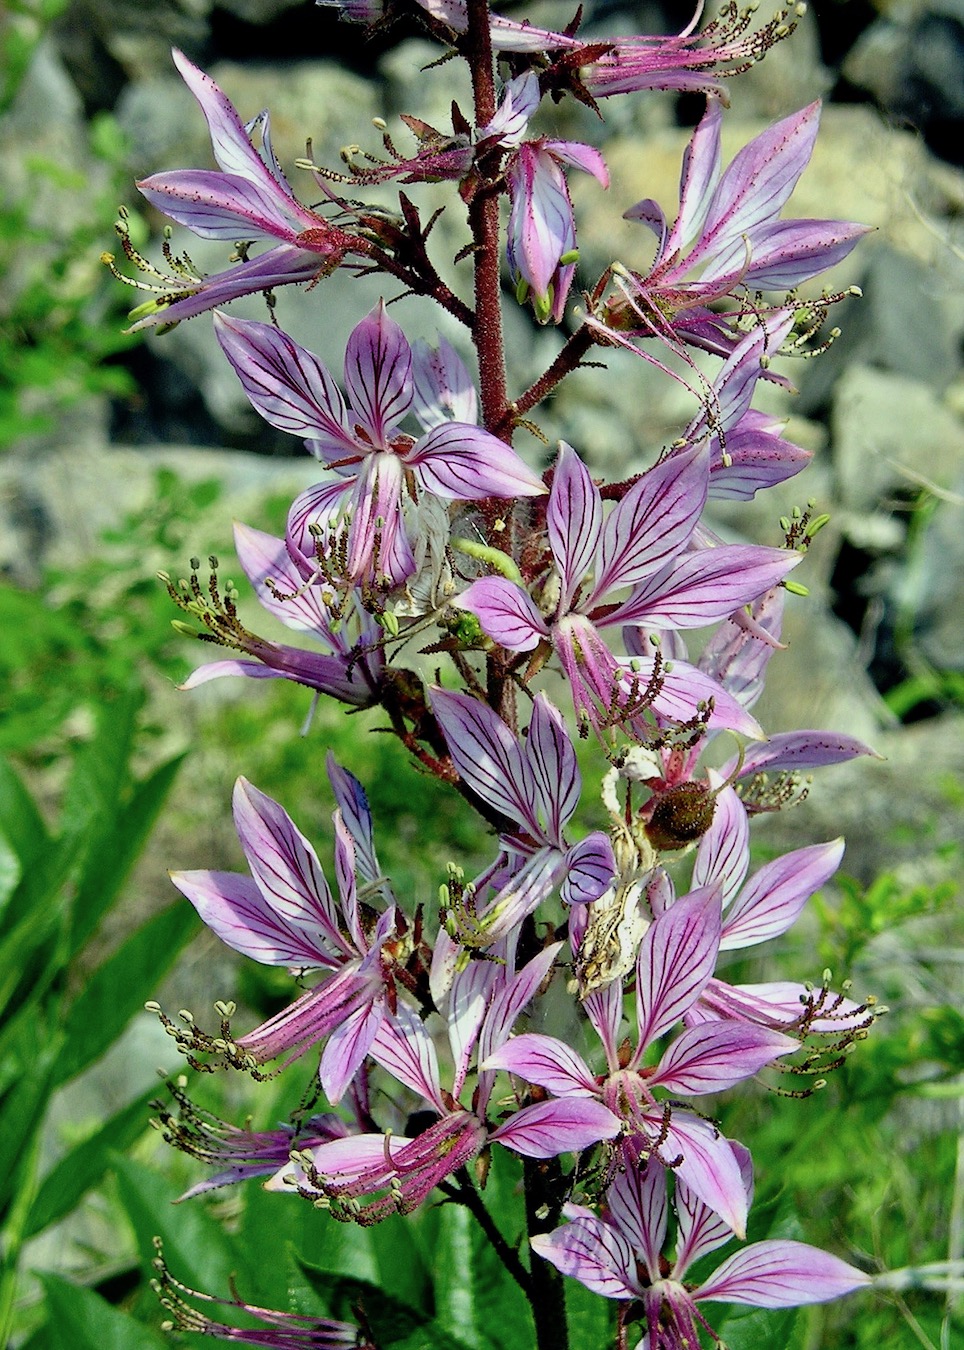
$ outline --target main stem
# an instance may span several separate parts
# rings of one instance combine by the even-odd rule
[[[495,149],[480,157],[475,167],[480,181],[468,207],[468,221],[473,242],[474,278],[474,304],[473,339],[478,359],[483,427],[511,445],[514,424],[507,414],[507,391],[501,304],[499,199],[502,152]],[[471,72],[476,127],[485,126],[496,112],[495,73],[489,21],[489,0],[467,0],[468,29],[463,51]],[[503,655],[487,656],[486,683],[489,703],[510,727],[515,726],[515,690],[508,677]],[[512,540],[511,520],[499,520],[491,513],[488,519],[489,543],[511,551]]]
[[[502,152],[493,151],[479,159],[476,166],[481,182],[469,205],[468,216],[474,247],[474,309],[473,340],[478,356],[483,426],[510,444],[513,430],[505,424],[507,397],[501,307],[499,200],[497,183],[501,170]],[[496,112],[495,75],[489,21],[488,0],[467,0],[468,27],[465,54],[471,70],[476,127],[485,126]]]
[[[568,1350],[569,1342],[563,1278],[555,1267],[541,1258],[530,1248],[531,1262],[529,1300],[535,1326],[537,1350]],[[547,1160],[524,1158],[525,1207],[529,1237],[554,1229],[560,1216],[560,1170],[557,1158]]]

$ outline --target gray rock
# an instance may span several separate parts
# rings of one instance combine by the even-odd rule
[[[865,513],[877,509],[891,494],[900,493],[905,500],[930,483],[941,489],[951,489],[964,473],[964,425],[925,385],[906,377],[856,364],[844,373],[838,385],[832,415],[833,456],[840,500],[845,509]]]

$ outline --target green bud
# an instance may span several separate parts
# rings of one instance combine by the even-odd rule
[[[513,559],[503,551],[476,541],[463,538],[454,538],[450,541],[452,547],[458,551],[484,562],[511,581],[521,585],[523,579],[518,567]]]

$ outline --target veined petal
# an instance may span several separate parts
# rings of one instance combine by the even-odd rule
[[[606,1194],[606,1206],[616,1228],[631,1242],[637,1256],[644,1259],[650,1279],[654,1282],[661,1278],[660,1260],[666,1236],[668,1209],[666,1179],[666,1169],[651,1157],[644,1165],[628,1165],[620,1171]]]
[[[660,688],[652,704],[653,710],[661,719],[678,722],[686,721],[712,701],[713,707],[708,724],[711,729],[724,728],[752,738],[763,739],[762,729],[746,709],[714,679],[686,662],[675,660],[670,663],[670,669],[663,671]],[[653,669],[653,662],[644,658],[635,658],[631,662],[625,661],[619,662],[627,671],[626,679],[633,675],[641,687],[645,688]]]
[[[197,101],[208,125],[215,159],[225,174],[236,174],[289,203],[290,209],[308,225],[318,220],[313,213],[300,206],[287,190],[275,180],[252,144],[249,133],[233,105],[212,78],[193,64],[183,53],[176,49],[172,53],[176,67]]]
[[[545,1234],[540,1234],[531,1238],[531,1246],[539,1256],[548,1261],[564,1274],[577,1279],[593,1292],[612,1299],[628,1300],[637,1297],[643,1292],[636,1274],[634,1254],[629,1242],[617,1231],[597,1218],[581,1218]]]
[[[442,497],[460,500],[481,500],[488,497],[509,499],[521,496],[539,496],[547,491],[540,477],[528,468],[517,454],[492,434],[472,424],[447,422],[428,431],[402,458],[426,489]]]
[[[802,561],[804,555],[784,549],[774,549],[751,545],[724,545],[687,554],[649,577],[634,589],[630,597],[603,620],[606,626],[639,623],[655,628],[684,628],[699,627],[724,617],[766,592]]]
[[[260,604],[289,628],[311,634],[332,650],[334,645],[329,612],[320,597],[318,586],[304,586],[305,578],[293,561],[284,540],[236,521],[234,528],[235,550],[242,568],[255,591]]]
[[[203,238],[236,242],[240,232],[253,239],[274,238],[293,242],[299,231],[291,224],[290,214],[277,202],[277,192],[271,194],[259,185],[235,175],[204,170],[189,169],[156,174],[137,182],[138,190],[153,207]]]
[[[525,1033],[514,1037],[482,1062],[481,1070],[502,1069],[543,1087],[561,1097],[594,1097],[599,1093],[596,1079],[580,1056],[565,1043],[553,1037],[535,1033]]]
[[[430,1103],[444,1116],[447,1112],[442,1100],[437,1057],[434,1045],[420,1017],[406,1005],[399,1001],[395,1013],[380,1024],[370,1049],[371,1056],[395,1077]]]
[[[665,1157],[680,1153],[683,1159],[674,1169],[678,1177],[741,1238],[745,1236],[748,1202],[740,1165],[728,1141],[710,1123],[683,1111],[676,1110],[672,1114],[661,1149]]]
[[[172,882],[192,904],[202,920],[224,942],[234,950],[263,964],[304,968],[331,967],[332,961],[330,949],[303,926],[288,923],[270,906],[253,880],[241,874],[203,870],[171,873]]]
[[[819,730],[808,730],[774,735],[764,744],[748,748],[738,777],[742,780],[761,772],[792,771],[841,763],[862,755],[880,758],[876,751],[854,737],[845,734]],[[719,771],[725,776],[737,766],[734,760]]]
[[[329,749],[326,759],[326,769],[343,821],[354,843],[356,869],[366,882],[375,881],[381,874],[374,843],[372,817],[365,791],[358,779],[347,770],[338,764]]]
[[[334,1028],[325,1047],[319,1066],[319,1080],[329,1102],[335,1104],[339,1102],[346,1089],[365,1059],[385,1015],[384,995],[364,1003],[353,1011]]]
[[[846,257],[871,227],[848,221],[795,219],[777,221],[757,232],[751,243],[751,262],[742,279],[747,285],[776,290],[792,289],[819,273],[836,265]]]
[[[578,806],[581,789],[581,777],[574,749],[561,714],[543,692],[536,696],[522,753],[534,785],[537,806],[547,822],[547,839],[554,845],[564,848],[562,833]]]
[[[480,1059],[484,1060],[506,1042],[516,1021],[524,1008],[530,1002],[550,973],[553,963],[563,944],[559,942],[551,944],[533,958],[495,995],[486,1015],[480,1037]]]
[[[240,776],[235,785],[233,800],[234,819],[240,841],[253,876],[268,902],[283,920],[301,925],[315,925],[336,950],[352,956],[352,950],[340,933],[337,912],[326,878],[314,850],[282,807]]]
[[[666,252],[685,251],[699,236],[719,180],[721,163],[722,104],[717,98],[708,98],[705,112],[696,128],[684,153],[681,172],[679,212],[668,242]]]
[[[413,379],[413,411],[425,430],[450,422],[476,424],[478,419],[478,399],[474,383],[464,363],[456,351],[444,337],[440,337],[437,347],[432,347],[424,339],[417,339],[412,343]]]
[[[687,1029],[676,1038],[662,1057],[654,1073],[647,1081],[649,1087],[660,1086],[673,1094],[698,1095],[723,1091],[752,1076],[777,1057],[799,1050],[799,1041],[781,1033],[747,1023],[715,1023]]]
[[[560,162],[570,167],[574,167],[595,177],[603,188],[609,188],[609,173],[603,157],[599,150],[583,143],[547,138],[541,141],[542,148]]]
[[[772,861],[758,870],[726,914],[720,948],[725,950],[755,945],[785,932],[796,919],[806,902],[836,871],[843,857],[844,841],[840,838],[827,843],[796,850]]]
[[[594,587],[583,608],[599,602],[612,590],[640,582],[667,564],[689,541],[706,500],[709,477],[709,455],[705,446],[699,445],[688,451],[672,456],[645,473],[608,516],[604,526]]]
[[[547,511],[547,528],[550,545],[562,582],[559,612],[564,613],[569,609],[575,588],[591,567],[602,529],[603,515],[602,499],[586,467],[571,446],[562,441],[554,474]]]
[[[313,281],[339,262],[345,251],[346,237],[333,228],[322,232],[320,228],[313,233],[310,246],[305,236],[297,236],[303,243],[284,243],[223,271],[177,287],[168,294],[157,297],[150,310],[135,322],[128,331],[133,332],[161,324],[169,324],[201,314],[243,296],[259,293],[282,285]]]
[[[702,1256],[730,1241],[733,1235],[729,1226],[677,1177],[674,1192],[674,1204],[678,1220],[677,1252],[671,1278],[682,1280],[686,1270]],[[752,1160],[749,1151],[739,1142],[727,1141],[740,1169],[748,1206],[752,1204],[754,1185]]]
[[[768,488],[785,481],[803,470],[812,458],[812,453],[779,436],[772,428],[772,421],[751,410],[734,430],[726,434],[726,462],[721,453],[715,454],[711,464],[709,495],[713,500],[751,500],[757,491]]]
[[[725,787],[717,793],[712,823],[700,841],[691,881],[694,888],[715,884],[720,885],[724,911],[740,889],[749,867],[749,825],[746,810],[733,787]]]
[[[714,886],[702,888],[678,899],[674,905],[651,924],[642,941],[637,964],[637,1008],[640,1051],[676,1022],[697,998],[713,972],[720,940],[720,889]]]
[[[542,299],[547,296],[561,257],[574,246],[575,238],[572,203],[562,170],[552,155],[535,142],[526,142],[515,152],[507,174],[511,198],[509,226],[510,259],[518,273],[528,282],[536,296]]]
[[[577,1152],[603,1139],[613,1139],[621,1132],[622,1122],[600,1102],[586,1097],[570,1097],[536,1104],[518,1111],[489,1138],[527,1157],[548,1158],[568,1152]]]
[[[490,806],[516,823],[526,827],[537,839],[542,835],[536,814],[534,786],[517,739],[494,711],[477,699],[435,688],[431,694],[432,707],[458,772],[468,786]]]
[[[492,576],[480,578],[452,602],[477,615],[485,634],[510,650],[520,652],[533,650],[549,632],[543,617],[526,591],[506,578]]]
[[[732,239],[748,233],[765,221],[773,220],[785,204],[811,156],[819,122],[820,103],[814,103],[769,127],[741,150],[724,171],[703,227],[701,244],[693,251],[692,261],[712,251],[713,256]]]
[[[590,903],[600,898],[612,884],[617,868],[611,842],[609,836],[597,830],[566,852],[564,863],[564,877],[560,890],[562,900],[569,905]]]
[[[411,406],[413,397],[412,363],[411,348],[400,327],[386,314],[384,302],[380,302],[354,329],[347,343],[345,361],[345,381],[353,413],[376,449],[387,448],[387,439]]]
[[[252,405],[269,424],[288,433],[318,442],[317,452],[321,458],[358,457],[366,452],[348,430],[346,407],[337,386],[322,362],[273,325],[230,317],[220,313],[215,315],[215,329],[220,345],[234,368]]]
[[[870,1276],[829,1253],[803,1243],[787,1240],[770,1240],[752,1244],[726,1259],[718,1269],[692,1296],[697,1301],[715,1300],[767,1308],[792,1307],[835,1299],[870,1284]]]

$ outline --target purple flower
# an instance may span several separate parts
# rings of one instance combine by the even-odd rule
[[[503,1068],[564,1098],[591,1097],[601,1101],[625,1123],[621,1149],[627,1163],[653,1154],[663,1159],[738,1235],[744,1232],[747,1205],[729,1146],[707,1122],[656,1097],[656,1087],[675,1095],[700,1095],[721,1091],[751,1076],[774,1059],[798,1049],[795,1039],[765,1028],[726,1023],[686,1029],[667,1047],[655,1068],[643,1066],[647,1048],[685,1015],[701,994],[714,970],[721,932],[719,887],[704,887],[692,892],[653,920],[642,939],[636,963],[637,1042],[635,1048],[623,1053],[618,1035],[622,1018],[622,988],[619,980],[585,997],[585,1009],[606,1050],[608,1074],[598,1079],[574,1050],[555,1038],[538,1034],[516,1036],[483,1062],[483,1069]],[[587,920],[582,909],[569,915],[571,940],[576,958]]]
[[[213,576],[206,595],[194,576],[186,591],[178,591],[169,580],[169,592],[182,608],[205,623],[208,632],[199,635],[205,640],[238,650],[255,659],[224,659],[197,667],[181,687],[189,689],[223,676],[244,676],[255,679],[285,678],[357,707],[365,707],[375,700],[384,666],[384,655],[377,643],[382,633],[353,597],[337,604],[339,623],[326,601],[314,561],[283,540],[238,523],[234,530],[236,552],[242,567],[263,607],[287,626],[314,638],[324,650],[321,654],[263,639],[242,625],[231,595],[221,596]],[[358,636],[351,641],[349,619],[354,620]],[[327,599],[335,604],[337,599],[329,586]]]
[[[710,454],[709,498],[750,500],[756,492],[782,482],[800,472],[809,462],[811,453],[779,437],[783,421],[749,407],[758,381],[765,373],[764,359],[776,354],[794,324],[794,310],[786,308],[761,315],[758,323],[737,343],[713,381],[706,403],[679,438],[686,447],[708,439]]]
[[[641,625],[660,630],[703,626],[726,616],[770,587],[800,560],[800,554],[752,546],[730,546],[685,553],[706,499],[709,473],[708,451],[700,445],[662,461],[642,476],[604,520],[602,496],[575,451],[563,443],[554,476],[547,512],[548,544],[559,590],[543,585],[540,609],[527,591],[502,577],[486,577],[472,584],[456,602],[477,615],[486,633],[511,651],[532,651],[542,644],[556,653],[570,684],[578,713],[597,730],[613,723],[630,724],[645,707],[668,719],[686,721],[700,706],[714,700],[710,724],[758,735],[757,725],[718,685],[681,660],[662,670],[652,655],[618,661],[604,644],[600,629]],[[631,593],[619,603],[611,598],[629,588]]]
[[[560,879],[562,900],[568,904],[591,902],[607,889],[616,867],[608,836],[596,831],[571,848],[563,834],[578,805],[582,784],[575,753],[560,713],[542,692],[536,697],[525,742],[517,739],[492,709],[473,698],[435,688],[431,705],[461,779],[489,808],[508,823],[499,840],[506,854],[506,866],[499,868],[501,884],[494,897],[469,916],[452,915],[456,932],[464,942],[487,946],[508,934],[549,895]]]
[[[335,1320],[280,1311],[247,1303],[237,1297],[229,1299],[216,1297],[186,1286],[172,1276],[164,1260],[159,1239],[155,1239],[157,1255],[153,1263],[157,1276],[153,1286],[162,1306],[171,1319],[169,1330],[213,1337],[226,1341],[263,1347],[267,1350],[377,1350],[360,1326]],[[256,1325],[243,1327],[210,1317],[195,1304],[234,1310]]]
[[[407,925],[391,903],[378,915],[360,902],[355,880],[356,852],[352,831],[339,808],[333,815],[339,900],[334,900],[315,851],[280,806],[240,777],[234,790],[234,822],[252,875],[212,871],[172,873],[173,884],[190,900],[204,922],[231,948],[264,964],[284,966],[300,971],[324,971],[326,977],[282,1012],[235,1042],[241,1053],[255,1065],[285,1055],[293,1059],[324,1037],[329,1038],[321,1058],[320,1079],[329,1101],[337,1102],[367,1054],[389,1004],[394,965],[408,959]]]
[[[201,237],[228,241],[271,240],[281,242],[265,253],[209,278],[192,278],[185,273],[168,279],[171,288],[134,313],[138,318],[132,329],[188,318],[243,295],[260,292],[282,284],[315,280],[337,267],[354,242],[351,236],[300,204],[291,191],[272,151],[268,115],[265,110],[246,126],[216,83],[175,49],[174,62],[200,106],[209,127],[214,155],[221,171],[183,170],[154,175],[136,184],[143,195],[154,206]],[[261,129],[263,156],[255,150],[250,134],[257,128]]]
[[[574,274],[577,254],[574,212],[563,168],[575,167],[593,175],[605,189],[609,184],[608,172],[600,152],[585,144],[542,137],[522,142],[527,117],[539,102],[539,79],[533,72],[509,82],[497,119],[485,130],[501,133],[503,143],[517,144],[505,169],[511,204],[507,242],[508,262],[521,302],[531,295],[534,312],[539,321],[560,323]]]
[[[723,317],[712,309],[721,300],[747,290],[791,289],[845,258],[868,228],[848,221],[784,219],[778,217],[811,156],[821,109],[817,102],[768,128],[740,151],[725,171],[721,171],[720,136],[723,110],[717,100],[710,100],[684,157],[678,217],[670,229],[659,204],[647,198],[624,214],[648,226],[657,237],[657,252],[648,274],[631,273],[622,286],[623,298],[606,306],[601,323],[609,330],[656,337],[675,346],[687,341],[725,355],[734,345]]]
[[[293,513],[310,500],[333,512],[338,502],[350,493],[350,503],[342,508],[349,517],[345,577],[399,585],[414,571],[415,562],[402,517],[403,497],[416,497],[419,488],[446,499],[470,500],[538,495],[545,491],[542,482],[503,442],[474,424],[445,420],[417,439],[398,430],[414,401],[412,348],[381,302],[351,333],[345,356],[346,401],[322,361],[272,325],[215,315],[216,334],[254,407],[272,426],[306,438],[313,453],[338,475],[338,481],[326,483],[297,499]]]
[[[871,1278],[839,1258],[802,1242],[774,1239],[751,1244],[727,1258],[697,1287],[683,1281],[689,1267],[727,1241],[732,1234],[677,1172],[674,1199],[677,1216],[676,1259],[671,1265],[663,1255],[669,1209],[665,1169],[650,1159],[644,1168],[627,1167],[610,1186],[602,1219],[583,1207],[566,1207],[573,1220],[551,1233],[533,1237],[532,1246],[540,1256],[605,1298],[637,1302],[647,1333],[640,1345],[646,1350],[687,1350],[700,1344],[700,1329],[717,1339],[698,1308],[704,1302],[726,1302],[765,1308],[793,1307],[832,1300],[869,1285]],[[752,1197],[752,1172],[747,1151],[739,1145],[724,1141],[740,1174],[747,1205]]]
[[[194,1104],[177,1083],[169,1081],[166,1085],[179,1108],[176,1116],[159,1102],[151,1104],[158,1109],[158,1117],[153,1123],[160,1129],[165,1142],[218,1171],[191,1187],[177,1199],[181,1202],[202,1193],[256,1177],[274,1174],[286,1161],[295,1147],[312,1147],[346,1134],[349,1128],[341,1118],[330,1113],[312,1115],[298,1126],[283,1124],[273,1130],[259,1131],[233,1126]]]
[[[368,1225],[395,1213],[410,1213],[438,1185],[469,1162],[490,1139],[526,1156],[551,1157],[563,1152],[577,1151],[619,1133],[619,1120],[601,1103],[590,1101],[548,1103],[514,1115],[492,1132],[485,1119],[494,1074],[481,1074],[471,1110],[462,1107],[453,1093],[442,1088],[435,1046],[419,1015],[400,1002],[393,1016],[382,1021],[369,1049],[372,1057],[399,1082],[417,1094],[437,1119],[410,1141],[377,1132],[357,1133],[298,1154],[266,1185],[279,1191],[294,1184],[305,1196],[325,1198],[335,1212]],[[486,1054],[504,1042],[515,1019],[543,981],[560,946],[556,943],[513,975],[510,969],[481,975],[481,1011],[475,1016],[461,1018],[455,1088],[465,1081],[464,1067],[478,1040]],[[457,1012],[458,990],[452,993],[450,1015]]]

